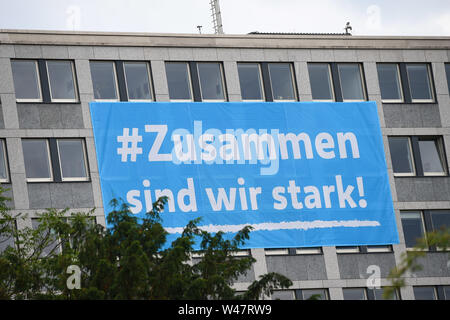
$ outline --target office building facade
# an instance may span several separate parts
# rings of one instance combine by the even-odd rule
[[[93,101],[192,101],[199,102],[220,101],[230,102],[241,101],[375,101],[377,105],[400,243],[385,246],[256,249],[241,252],[254,256],[257,261],[250,272],[235,283],[237,290],[245,290],[251,281],[268,272],[281,272],[294,282],[289,290],[276,292],[272,298],[287,299],[306,299],[316,293],[327,299],[380,299],[383,287],[388,285],[387,274],[414,244],[417,237],[450,224],[450,184],[449,169],[450,149],[450,37],[367,37],[335,34],[323,35],[278,34],[217,35],[69,32],[0,30],[0,183],[9,189],[13,211],[28,213],[30,218],[22,224],[34,226],[36,212],[49,208],[69,208],[73,211],[87,211],[94,207],[98,223],[105,224],[102,198],[89,104]],[[422,260],[423,269],[407,275],[406,284],[395,296],[399,299],[450,299],[450,265],[448,253],[431,247]],[[381,288],[370,289],[370,284]]]

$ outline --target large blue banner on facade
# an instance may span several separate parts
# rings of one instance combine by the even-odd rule
[[[123,198],[129,205],[132,213],[141,217],[152,208],[152,202],[162,196],[167,196],[169,200],[162,215],[163,225],[173,238],[178,236],[189,221],[201,216],[200,228],[212,232],[222,231],[232,235],[247,225],[253,226],[246,248],[266,248],[316,246],[377,245],[399,243],[376,104],[372,102],[338,103],[312,102],[260,102],[182,103],[96,102],[90,104],[105,214],[113,210],[108,206],[111,199]]]

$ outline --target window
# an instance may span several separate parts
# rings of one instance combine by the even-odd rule
[[[442,137],[430,136],[413,136],[409,137],[388,137],[394,176],[440,176],[447,175],[447,167]]]
[[[243,101],[263,101],[263,100],[271,102],[276,101],[296,101],[297,99],[294,72],[292,63],[246,63],[238,63],[238,71],[241,89],[241,96]]]
[[[289,63],[269,63],[269,73],[271,86],[272,90],[273,100],[276,101],[286,100],[291,101],[295,101],[296,97],[294,87],[294,81],[292,69],[292,65]]]
[[[297,289],[299,290],[295,290],[295,298],[298,300],[328,300],[328,294],[327,289]]]
[[[436,288],[433,286],[415,286],[417,287],[413,287],[414,295],[416,300],[437,300]]]
[[[450,228],[450,210],[430,210],[431,223],[433,231],[438,231],[443,229]]]
[[[42,102],[46,103],[59,102],[78,102],[78,93],[76,85],[75,70],[73,61],[65,60],[47,60],[39,59],[37,60],[12,60],[11,63],[17,102]]]
[[[345,300],[384,300],[383,296],[384,290],[386,288],[376,288],[372,289],[366,288],[343,288],[344,301]],[[392,298],[389,300],[397,300],[399,299],[399,295],[396,289],[395,291],[394,289]]]
[[[22,144],[25,164],[26,176],[28,182],[39,182],[52,181],[56,182],[69,181],[87,181],[89,178],[88,174],[87,159],[85,148],[85,144],[83,139],[58,139],[53,138],[49,139],[22,139]]]
[[[367,300],[367,297],[365,288],[343,288],[343,294],[344,300]]]
[[[443,146],[440,139],[424,137],[419,137],[418,142],[419,149],[421,162],[424,175],[446,175],[444,153]]]
[[[366,100],[366,96],[363,76],[362,65],[358,63],[308,63],[308,70],[311,88],[312,98],[317,101],[336,101],[340,102],[351,101],[362,101]]]
[[[8,171],[7,161],[6,144],[4,139],[0,139],[0,182],[8,182],[9,178]]]
[[[346,63],[344,64],[338,64],[338,71],[343,101],[361,101],[365,100],[365,95],[364,91],[362,78],[361,73],[361,66],[358,64],[350,64]]]
[[[405,244],[407,248],[413,248],[417,244],[417,240],[425,235],[425,228],[424,223],[423,216],[421,211],[406,211],[401,213],[401,219],[404,236],[405,240]]]
[[[433,84],[430,65],[425,63],[377,63],[377,69],[382,100],[385,103],[396,103],[400,102],[409,103],[425,103],[434,102],[434,95]]]
[[[322,252],[322,248],[320,247],[307,247],[303,248],[296,248],[296,249],[295,253],[299,255],[304,254],[321,254]]]
[[[265,249],[265,255],[288,255],[289,253],[287,248],[272,248],[268,249]]]
[[[399,176],[402,175],[414,175],[415,171],[412,157],[411,142],[409,137],[389,137],[389,146],[391,155],[393,170],[394,174]]]
[[[70,61],[56,60],[46,61],[47,66],[47,70],[49,81],[49,87],[50,91],[51,101],[58,102],[73,102],[77,101],[74,70],[73,63]]]
[[[264,95],[262,87],[263,87],[260,64],[256,63],[238,63],[238,70],[241,92],[242,100],[253,101],[259,101],[264,100]]]
[[[179,100],[192,101],[192,89],[189,68],[187,63],[183,62],[167,62],[165,63],[167,82],[168,82],[169,96],[170,100]]]
[[[148,63],[144,62],[124,62],[125,79],[127,91],[128,99],[129,101],[144,100],[151,100],[152,98],[150,81],[149,76],[150,78]]]
[[[392,252],[392,246],[390,245],[370,245],[368,246],[336,246],[336,253],[342,254],[349,253],[379,253]]]
[[[15,89],[16,98],[18,102],[38,102],[42,101],[42,97],[41,90],[39,74],[37,61],[33,60],[12,60],[11,63],[13,78],[14,85]]]
[[[86,158],[85,152],[84,140],[78,139],[57,139],[58,152],[61,172],[61,177],[63,181],[72,180],[88,180]]]
[[[26,176],[28,181],[52,181],[52,172],[49,149],[48,141],[45,139],[23,139],[22,142],[23,151],[25,166]]]
[[[377,66],[377,70],[379,82],[381,93],[381,97],[383,102],[403,102],[403,96],[400,79],[400,72],[398,64],[380,63]]]
[[[265,254],[268,255],[296,255],[317,254],[322,254],[322,248],[320,247],[306,247],[302,248],[277,248],[265,249]]]
[[[206,101],[210,100],[215,101],[225,101],[224,88],[224,84],[223,77],[222,68],[220,63],[210,62],[204,63],[197,63],[198,73],[200,85],[200,89],[202,101]]]
[[[412,102],[430,102],[434,100],[433,96],[429,66],[428,64],[406,64],[406,68],[411,97]]]
[[[312,95],[312,99],[318,101],[334,101],[334,95],[332,83],[331,72],[330,65],[326,63],[308,63],[308,70],[311,88]]]
[[[424,237],[426,232],[438,231],[450,227],[450,210],[425,210],[421,211],[402,211],[401,216],[402,224],[406,247],[409,248],[413,248],[416,244],[417,239]],[[429,250],[435,251],[438,248],[430,247]]]
[[[367,294],[369,298],[369,300],[385,300],[383,297],[384,290],[385,288],[381,287],[383,288],[379,288],[367,289]],[[396,288],[393,292],[393,296],[388,300],[399,300],[400,295],[399,294],[397,289]]]
[[[336,246],[336,252],[339,253],[359,253],[360,251],[360,247],[356,246]]]
[[[90,66],[92,79],[94,92],[94,98],[97,100],[118,100],[117,78],[116,75],[115,63],[110,61],[91,61]]]

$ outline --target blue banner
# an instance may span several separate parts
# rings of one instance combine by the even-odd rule
[[[90,105],[105,214],[112,210],[108,203],[114,198],[122,198],[128,203],[133,214],[141,217],[152,208],[152,203],[162,196],[167,196],[169,200],[162,215],[163,225],[170,235],[169,240],[178,236],[189,221],[202,216],[200,227],[210,232],[222,231],[232,235],[247,225],[254,226],[245,248],[264,248],[326,246],[379,245],[399,243],[376,104],[371,102],[337,103],[313,102],[245,102],[196,103],[132,102],[95,102]]]

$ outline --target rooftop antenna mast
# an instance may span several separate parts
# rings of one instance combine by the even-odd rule
[[[213,22],[214,30],[215,34],[224,34],[223,29],[222,21],[221,17],[221,13],[219,4],[219,0],[210,0],[211,10]]]

